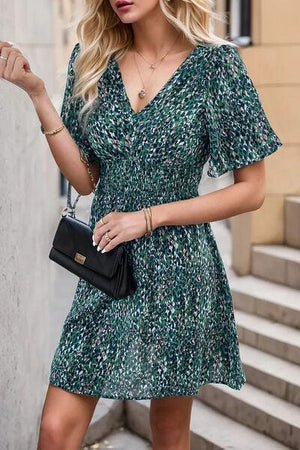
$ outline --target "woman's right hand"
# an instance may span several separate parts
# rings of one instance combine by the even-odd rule
[[[0,55],[8,60],[0,58],[0,77],[16,85],[25,91],[31,98],[37,97],[45,92],[45,86],[44,81],[32,72],[28,60],[23,55],[21,51],[5,41],[0,41]]]

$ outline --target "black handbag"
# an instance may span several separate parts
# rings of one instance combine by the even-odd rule
[[[54,237],[52,247],[49,254],[49,258],[71,272],[103,291],[109,296],[113,298],[121,298],[133,294],[136,289],[136,283],[131,270],[126,252],[123,244],[121,243],[108,252],[103,254],[97,250],[97,246],[93,246],[92,239],[93,232],[89,225],[75,217],[75,208],[80,195],[79,193],[72,207],[71,201],[71,185],[68,181],[67,206],[63,209],[58,227]]]

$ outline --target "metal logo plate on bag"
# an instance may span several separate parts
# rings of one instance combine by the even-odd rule
[[[79,253],[76,253],[74,259],[77,262],[81,264],[84,264],[86,257],[83,255]]]

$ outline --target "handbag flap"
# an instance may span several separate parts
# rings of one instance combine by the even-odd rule
[[[66,215],[61,218],[55,235],[53,241],[53,247],[64,254],[99,274],[110,278],[114,276],[121,260],[124,249],[120,244],[107,253],[102,253],[97,251],[97,246],[93,246],[92,239],[93,232],[89,225],[81,221],[70,216]]]

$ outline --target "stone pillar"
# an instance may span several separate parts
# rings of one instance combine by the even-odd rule
[[[40,123],[28,95],[21,89],[5,80],[0,79],[0,126],[1,146],[0,209],[1,213],[0,230],[0,273],[1,277],[0,292],[1,305],[0,324],[0,363],[1,367],[0,388],[0,449],[14,450],[18,449],[35,450],[41,410],[47,386],[49,367],[49,316],[48,312],[53,294],[52,288],[53,266],[48,256],[59,215],[59,173],[46,140],[40,131]],[[51,96],[54,92],[53,23],[52,0],[26,0],[22,2],[15,0],[8,1],[0,0],[0,20],[1,40],[13,41],[29,60],[32,70],[45,80],[48,91]]]

